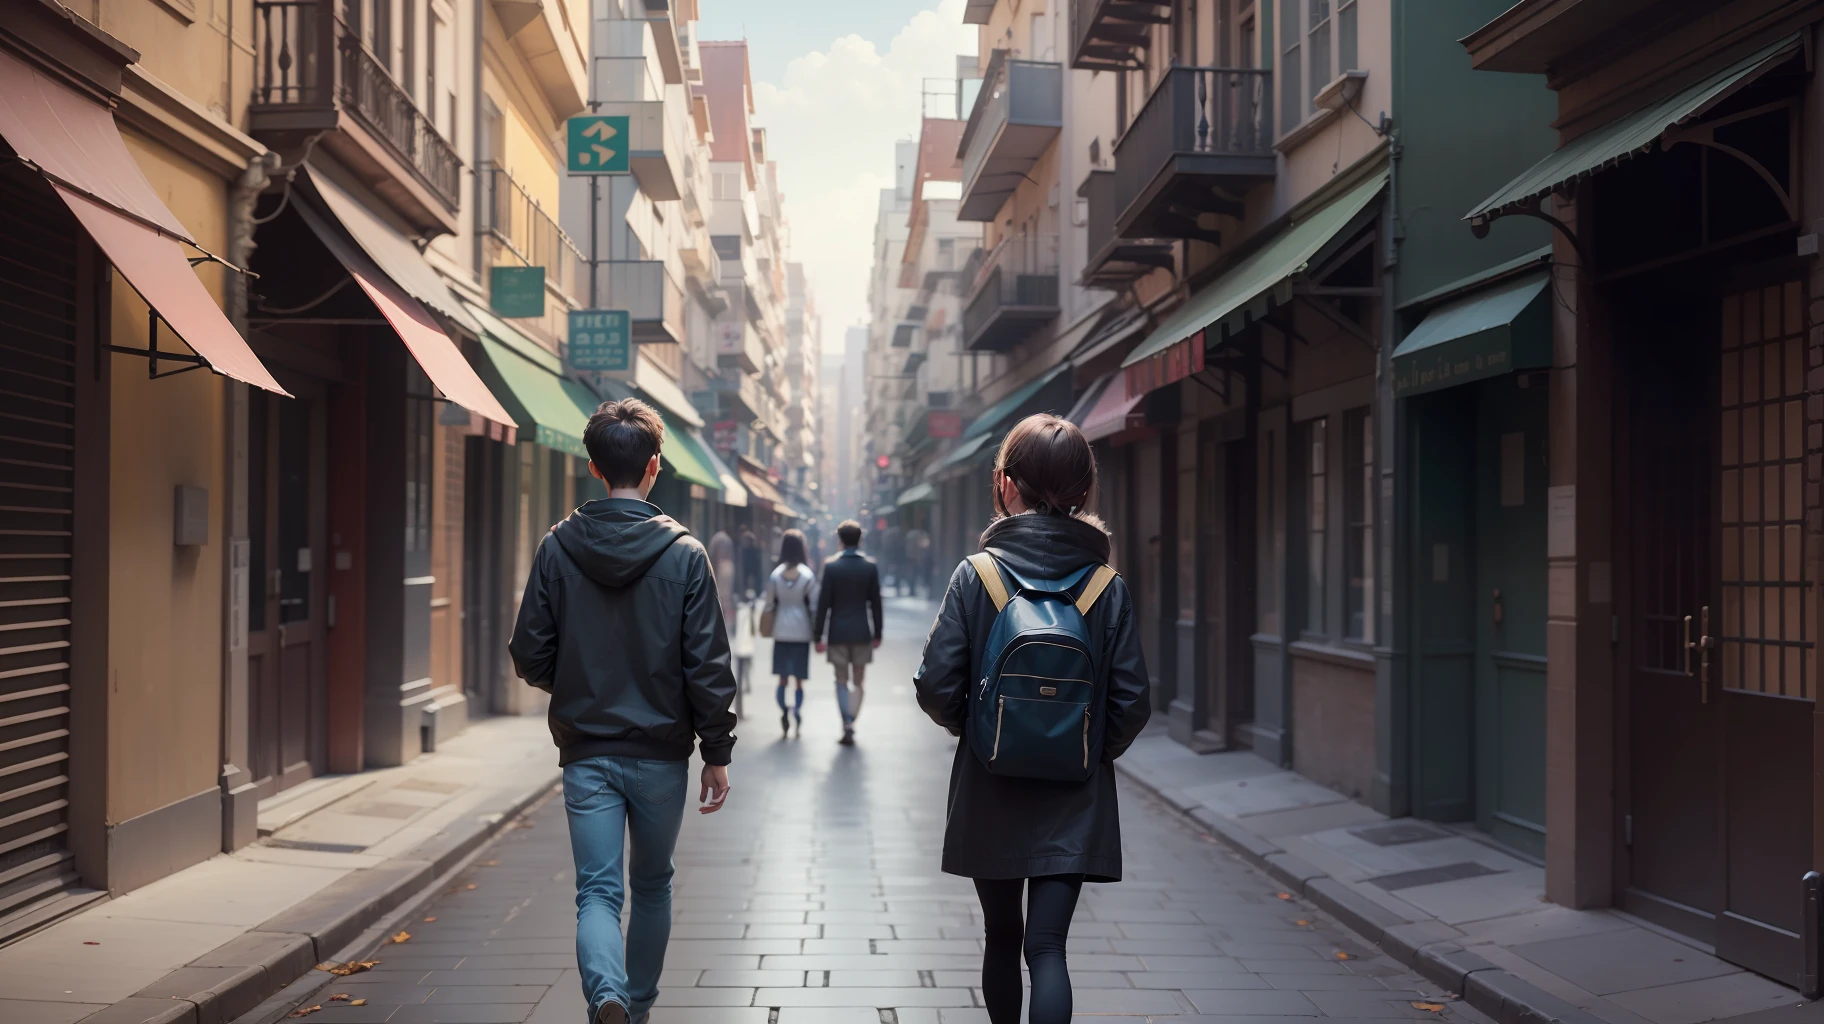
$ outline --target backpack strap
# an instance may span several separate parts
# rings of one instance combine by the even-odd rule
[[[1106,588],[1117,575],[1116,571],[1105,564],[1096,568],[1084,590],[1075,602],[1075,606],[1080,615],[1087,617],[1089,612]]]
[[[1004,609],[1010,598],[997,564],[991,555],[985,552],[979,552],[968,556],[967,560],[975,569],[984,587],[987,591],[998,612]]]

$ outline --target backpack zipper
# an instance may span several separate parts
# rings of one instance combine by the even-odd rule
[[[1090,712],[1087,706],[1084,713],[1083,734],[1083,766],[1086,771],[1089,767],[1089,747],[1088,743],[1090,727]]]
[[[990,759],[992,761],[998,758],[998,748],[1001,735],[1005,704],[1005,695],[997,698],[997,714],[995,740]]]

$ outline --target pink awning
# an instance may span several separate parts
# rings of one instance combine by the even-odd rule
[[[191,235],[160,200],[123,143],[109,108],[42,74],[15,57],[0,50],[0,134],[22,159],[44,174],[102,251],[141,296],[199,356],[218,372],[273,392],[286,395],[200,282],[178,242],[194,243]]]
[[[425,305],[411,296],[311,206],[301,203],[294,206],[302,218],[379,309],[431,382],[453,403],[511,430],[516,428],[515,420],[502,406],[461,353],[455,342],[444,332]]]
[[[1135,410],[1145,398],[1144,394],[1129,396],[1122,379],[1112,377],[1107,380],[1094,404],[1084,413],[1080,428],[1086,439],[1093,441],[1106,438],[1143,424],[1143,418],[1136,415]]]

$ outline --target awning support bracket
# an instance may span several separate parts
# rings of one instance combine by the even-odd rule
[[[146,358],[148,362],[148,379],[156,380],[199,369],[212,369],[211,365],[203,356],[193,353],[188,354],[172,351],[160,351],[158,342],[160,318],[156,310],[148,308],[148,346],[144,349],[109,344],[106,348],[111,352]],[[160,361],[184,364],[180,369],[159,372],[158,366]]]
[[[1478,240],[1486,237],[1494,220],[1511,215],[1527,216],[1544,221],[1565,238],[1578,254],[1581,262],[1587,265],[1589,261],[1574,230],[1562,220],[1543,211],[1542,205],[1546,195],[1540,194],[1503,209],[1472,219],[1470,223],[1471,232]]]

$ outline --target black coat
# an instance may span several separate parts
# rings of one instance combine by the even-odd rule
[[[882,637],[883,615],[878,568],[873,561],[854,549],[849,549],[825,560],[816,607],[813,631],[813,639],[837,645],[867,644]]]
[[[688,760],[697,739],[706,764],[728,765],[733,745],[735,680],[715,582],[705,550],[684,527],[643,500],[610,498],[588,502],[554,527],[538,546],[509,648],[517,672],[526,682],[552,693],[548,721],[563,764],[595,756],[614,755],[660,760]]]
[[[1136,738],[1150,717],[1149,690],[1131,594],[1118,576],[1086,616],[1091,635],[1103,638],[1095,678],[1103,692],[1102,763],[1088,780],[1075,784],[992,775],[964,741],[958,744],[952,771],[942,867],[945,872],[974,878],[1005,879],[1081,873],[1090,881],[1118,881],[1123,871],[1114,762]],[[914,681],[920,705],[936,723],[960,736],[966,725],[970,682],[980,677],[982,653],[997,610],[967,559],[954,571]],[[1098,523],[1059,516],[1028,514],[997,520],[983,536],[981,546],[1009,568],[1034,578],[1061,578],[1087,565],[1107,562],[1110,542]]]

